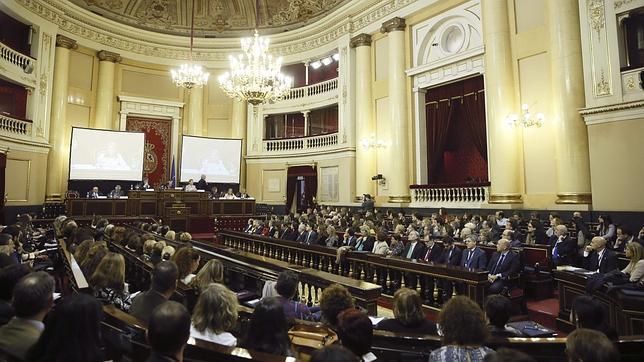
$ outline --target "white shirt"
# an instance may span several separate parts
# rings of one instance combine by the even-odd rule
[[[237,343],[237,340],[231,333],[225,332],[217,334],[208,329],[203,332],[198,331],[191,323],[190,336],[194,338],[208,341],[222,345],[231,347],[235,347]]]
[[[198,190],[197,189],[195,185],[193,183],[192,185],[188,184],[189,185],[186,185],[184,190],[189,192],[193,192]]]
[[[196,275],[194,274],[190,274],[188,275],[182,279],[181,280],[184,284],[188,285],[194,279]]]

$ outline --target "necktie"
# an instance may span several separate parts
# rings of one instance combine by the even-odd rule
[[[425,256],[424,260],[426,261],[430,260],[432,252],[432,248],[429,248]]]
[[[466,262],[465,267],[469,267],[471,259],[473,255],[473,250],[469,250],[468,252],[468,256]]]
[[[449,251],[447,261],[449,262],[451,259],[451,257],[453,249],[449,249],[451,250]]]
[[[415,245],[413,244],[411,244],[407,255],[406,257],[409,259],[411,259],[411,258],[413,251]]]
[[[601,264],[603,257],[603,252],[599,254],[598,257],[597,269],[595,270],[599,271],[600,270]]]
[[[363,238],[359,239],[358,244],[357,242],[356,248],[358,251],[362,251],[363,245],[363,239],[361,239]]]
[[[492,273],[490,274],[495,274],[497,269],[498,269],[499,265],[501,265],[503,263],[505,256],[505,254],[502,254],[501,256],[494,267]]]
[[[312,232],[308,232],[307,235],[305,242],[307,244],[309,244],[309,240],[311,233]]]

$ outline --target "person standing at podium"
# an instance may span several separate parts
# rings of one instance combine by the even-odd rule
[[[102,196],[100,192],[98,187],[96,186],[94,186],[91,191],[90,190],[87,194],[87,198],[97,198],[100,196]]]
[[[196,187],[199,190],[207,190],[208,184],[206,180],[206,175],[204,174],[202,174],[200,180],[197,182]]]
[[[108,197],[111,198],[120,198],[121,196],[125,196],[124,193],[124,191],[122,190],[120,185],[116,185],[114,189],[113,190],[109,192]]]

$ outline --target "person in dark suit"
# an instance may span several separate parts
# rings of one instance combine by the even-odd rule
[[[373,248],[375,241],[375,231],[372,236],[372,231],[366,226],[361,226],[361,236],[357,240],[355,246],[355,251],[367,251],[371,252]]]
[[[486,269],[489,271],[488,278],[491,284],[488,289],[488,294],[499,294],[507,285],[508,277],[517,274],[520,269],[520,263],[518,254],[510,250],[510,241],[506,239],[500,239],[497,243],[497,250],[493,255]]]
[[[607,242],[602,236],[596,236],[591,241],[590,245],[586,246],[584,253],[584,268],[590,271],[595,271],[604,274],[614,270],[618,269],[618,262],[616,253],[606,247]]]
[[[102,195],[100,192],[98,187],[96,186],[94,186],[91,191],[88,192],[86,197],[89,198],[97,198]]]
[[[282,234],[280,239],[292,241],[296,241],[298,237],[298,233],[296,229],[297,224],[292,223],[286,226],[286,229]]]
[[[442,256],[443,248],[432,239],[431,239],[429,235],[425,235],[424,239],[425,247],[425,252],[421,260],[427,263],[438,263]],[[424,285],[423,290],[428,294],[426,299],[434,301],[433,293],[435,286],[435,282],[434,278],[424,277],[422,281]]]
[[[207,190],[208,186],[208,184],[206,180],[206,175],[204,174],[202,174],[200,180],[197,182],[196,187],[199,190]]]
[[[125,194],[120,185],[116,185],[115,188],[108,193],[108,198],[120,198],[121,196],[125,196]]]
[[[160,261],[154,268],[152,278],[151,289],[140,294],[134,299],[130,308],[129,313],[133,316],[143,321],[147,322],[154,309],[158,306],[168,301],[176,289],[178,274],[178,270],[176,264],[171,261]]]
[[[179,361],[183,361],[183,352],[190,335],[191,320],[190,315],[185,306],[177,302],[171,301],[167,301],[152,311],[148,325],[147,338],[152,350],[150,355],[146,362]]]
[[[315,242],[318,238],[318,236],[314,229],[313,225],[309,224],[306,224],[305,229],[303,240],[302,242],[305,244],[309,245],[315,243]]]
[[[355,232],[353,228],[347,228],[345,231],[343,238],[342,245],[340,246],[345,246],[354,247],[357,241],[357,237],[355,236]]]
[[[408,243],[406,244],[402,254],[403,257],[408,259],[415,260],[419,259],[423,257],[425,253],[425,248],[423,243],[419,241],[419,237],[418,232],[412,230],[408,236]]]
[[[9,321],[5,326],[0,327],[0,349],[11,356],[20,360],[25,360],[29,349],[36,344],[44,329],[43,320],[53,305],[53,294],[55,290],[55,281],[48,273],[42,271],[28,274],[20,280],[16,285],[13,292],[13,299],[12,304],[15,311],[15,317]]]
[[[572,265],[574,256],[577,250],[577,243],[569,237],[567,227],[561,224],[556,226],[555,225],[553,238],[550,245],[553,264],[556,266],[563,265]]]
[[[506,326],[511,316],[512,307],[512,303],[507,297],[499,295],[490,295],[486,297],[484,309],[486,317],[489,322],[487,327],[491,336],[500,338],[521,337],[523,336],[519,330]]]
[[[465,268],[472,269],[485,269],[487,266],[487,258],[485,252],[481,249],[476,246],[476,241],[475,237],[470,236],[466,241],[466,247],[467,249],[462,252],[461,260],[459,265]]]
[[[458,266],[461,260],[462,252],[460,248],[454,246],[454,241],[452,237],[447,236],[442,239],[443,243],[444,249],[438,261],[439,264],[444,264]]]

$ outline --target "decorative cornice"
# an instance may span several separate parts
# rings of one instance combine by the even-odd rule
[[[363,33],[358,35],[357,35],[350,40],[350,48],[354,48],[362,46],[370,46],[372,42],[372,36],[368,34]]]
[[[76,41],[70,38],[63,35],[58,34],[56,37],[56,47],[61,47],[69,49],[76,49],[78,46]]]
[[[557,204],[592,204],[592,197],[591,193],[561,193],[557,195],[557,200],[554,202]]]
[[[98,60],[103,61],[107,61],[115,63],[120,63],[122,60],[120,54],[104,50],[102,50],[97,53]]]
[[[57,26],[61,31],[120,52],[128,52],[147,57],[180,60],[185,60],[189,58],[188,44],[185,37],[173,36],[144,31],[123,25],[81,9],[68,2],[60,0],[15,0],[13,1],[36,15]],[[376,23],[410,5],[423,0],[385,0],[381,1],[353,1],[338,11],[300,30],[271,36],[272,43],[271,52],[277,55],[286,56],[314,50],[335,42],[343,36],[372,24]],[[230,51],[239,47],[236,39],[198,39],[192,58],[196,61],[227,61]]]
[[[523,203],[522,197],[521,194],[490,194],[488,202],[491,204],[519,204]]]
[[[380,29],[381,33],[387,33],[395,31],[404,31],[406,26],[405,19],[399,17],[395,17],[383,23]]]
[[[585,116],[596,114],[624,110],[636,108],[644,108],[644,101],[640,100],[641,101],[636,101],[630,102],[611,105],[590,108],[580,109],[580,115]]]

